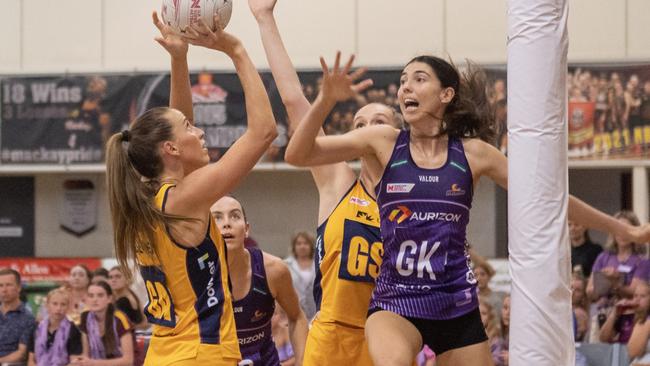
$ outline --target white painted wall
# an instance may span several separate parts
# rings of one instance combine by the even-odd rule
[[[399,2],[384,0],[279,0],[276,15],[289,52],[298,67],[317,67],[319,55],[331,56],[338,48],[347,53],[356,52],[360,63],[372,66],[390,66],[401,65],[410,58],[421,53],[448,55],[459,61],[469,58],[482,63],[504,63],[506,56],[506,0],[403,0]],[[153,41],[156,31],[150,20],[151,11],[159,8],[159,1],[131,0],[3,0],[0,15],[0,73],[70,72],[95,71],[167,70],[168,61],[163,50]],[[596,61],[650,58],[650,23],[646,20],[650,10],[650,2],[643,0],[571,0],[569,61]],[[228,30],[242,39],[255,63],[261,67],[267,67],[256,26],[245,0],[235,0],[233,15]],[[201,49],[193,49],[189,58],[193,69],[231,69],[231,63],[221,55]]]
[[[337,49],[357,53],[359,63],[371,66],[398,66],[419,53],[449,55],[460,62],[465,58],[484,63],[504,63],[506,55],[506,0],[403,0],[398,2],[385,0],[279,0],[276,13],[287,48],[296,66],[304,68],[318,67],[318,55],[332,56]],[[16,74],[101,71],[155,71],[168,69],[168,60],[164,51],[153,41],[156,31],[150,20],[150,11],[159,8],[159,1],[126,0],[3,0],[0,15],[0,74]],[[650,59],[650,23],[646,20],[650,11],[650,2],[646,0],[571,0],[570,23],[570,61],[617,61]],[[296,230],[316,228],[317,192],[307,171],[260,171],[252,173],[236,193],[246,206],[253,228],[253,236],[272,253],[284,256],[291,234]],[[36,253],[40,256],[112,256],[110,224],[102,174],[80,175],[96,182],[100,193],[98,226],[96,231],[80,239],[59,230],[58,215],[61,203],[62,181],[73,176],[52,174],[36,176]],[[497,222],[506,213],[497,209],[494,185],[486,180],[477,188],[468,237],[481,254],[491,256],[497,252]],[[571,174],[571,192],[610,212],[620,209],[620,172],[581,171]],[[262,68],[267,68],[256,25],[244,0],[235,0],[234,14],[228,30],[242,39],[255,63]],[[193,49],[189,55],[192,69],[231,69],[231,63],[224,56],[203,49]],[[603,186],[607,187],[608,194],[603,194]]]
[[[36,200],[35,219],[36,233],[35,254],[40,257],[63,257],[72,256],[109,257],[113,256],[110,216],[103,174],[48,174],[37,175],[35,181]],[[248,176],[239,189],[234,192],[235,197],[243,204],[251,226],[251,235],[264,250],[282,257],[287,255],[291,237],[295,232],[306,230],[315,233],[317,224],[318,200],[317,192],[310,173],[303,170],[289,171],[255,171]],[[80,238],[61,230],[59,219],[62,205],[63,183],[67,179],[87,179],[95,183],[98,191],[98,224],[96,230]],[[481,182],[475,193],[470,226],[468,230],[469,239],[479,252],[489,256],[494,255],[495,222],[494,195],[494,185],[486,180]]]

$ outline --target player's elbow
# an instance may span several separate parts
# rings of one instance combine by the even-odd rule
[[[299,167],[305,167],[310,166],[309,153],[306,153],[305,150],[298,147],[290,143],[285,152],[285,161],[290,164]]]

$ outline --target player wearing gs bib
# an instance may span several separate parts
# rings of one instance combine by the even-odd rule
[[[375,185],[367,174],[366,162],[361,158],[361,170],[359,175],[345,162],[327,165],[313,164],[310,169],[319,193],[319,240],[317,244],[321,257],[319,262],[319,252],[315,256],[318,276],[315,280],[315,294],[320,310],[315,317],[309,332],[304,358],[306,365],[372,365],[368,352],[364,331],[365,317],[369,303],[375,270],[381,260],[371,258],[371,247],[378,254],[377,208],[373,198],[364,191],[360,182],[367,183],[366,188]],[[290,131],[295,129],[308,112],[310,104],[303,94],[300,81],[283,44],[273,13],[276,0],[249,0],[249,6],[257,21],[268,62],[287,113]],[[352,128],[356,129],[372,125],[386,124],[396,127],[401,126],[401,120],[391,107],[378,103],[371,103],[358,110],[354,117]],[[368,244],[368,248],[361,240],[349,241],[348,235],[363,238]],[[349,202],[353,198],[358,200],[359,205]],[[345,232],[346,222],[350,228]]]
[[[365,189],[360,181],[356,181],[343,197],[332,213],[318,229],[317,243],[315,260],[317,273],[314,287],[314,291],[318,312],[309,333],[307,347],[309,352],[305,357],[305,364],[323,365],[349,363],[355,365],[373,365],[365,343],[364,330],[367,311],[375,280],[379,274],[383,252],[379,234],[379,214],[376,202]]]
[[[249,173],[277,135],[273,113],[262,81],[240,41],[217,26],[213,32],[201,20],[198,25],[187,28],[183,35],[178,35],[160,20],[155,12],[152,20],[163,36],[156,39],[170,55],[172,63],[170,108],[159,107],[148,110],[131,123],[129,130],[112,135],[107,144],[107,186],[113,226],[115,252],[124,273],[129,274],[129,263],[138,262],[150,298],[144,311],[154,328],[144,365],[166,366],[204,365],[235,366],[240,358],[230,291],[225,243],[210,214],[210,205],[231,190]],[[217,163],[210,164],[203,131],[194,125],[187,59],[188,42],[224,52],[233,62],[244,90],[248,124],[246,131],[228,150]]]
[[[143,311],[153,326],[152,336],[145,365],[171,364],[179,360],[194,359],[199,354],[211,354],[233,359],[240,358],[235,326],[231,295],[229,291],[225,244],[212,218],[210,218],[208,230],[202,243],[194,248],[186,248],[176,243],[165,228],[159,228],[156,233],[156,243],[159,261],[144,253],[138,253],[137,258],[141,274],[147,289],[149,300]],[[167,194],[175,185],[163,184],[156,197],[156,204],[164,213]]]

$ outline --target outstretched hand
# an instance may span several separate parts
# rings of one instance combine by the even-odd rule
[[[277,0],[248,0],[249,7],[254,17],[258,20],[265,16],[272,15],[274,8],[276,4]]]
[[[188,50],[188,45],[186,41],[170,27],[161,21],[156,10],[152,14],[152,19],[154,24],[162,34],[154,39],[173,57],[185,57]]]
[[[198,24],[187,27],[185,33],[181,36],[184,40],[193,45],[201,46],[217,50],[225,53],[231,57],[241,45],[240,40],[228,33],[224,31],[220,21],[218,15],[214,15],[215,30],[213,31],[208,27],[202,19],[198,19]]]
[[[645,224],[641,226],[630,226],[629,232],[629,236],[627,239],[635,243],[640,244],[646,243],[650,242],[650,222],[649,224]]]
[[[354,55],[351,56],[345,66],[341,70],[340,65],[341,51],[337,52],[334,66],[331,72],[323,57],[319,58],[323,72],[323,79],[321,93],[322,97],[329,100],[337,102],[344,101],[352,98],[361,92],[373,85],[372,79],[366,79],[355,84],[355,82],[368,70],[365,68],[361,68],[350,73],[354,59]]]

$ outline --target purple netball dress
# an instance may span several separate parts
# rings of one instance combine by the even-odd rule
[[[275,308],[275,301],[268,287],[262,251],[256,248],[246,248],[250,253],[252,272],[250,288],[249,292],[244,298],[233,303],[237,332],[242,358],[249,361],[241,364],[259,366],[279,366],[280,362],[276,348],[271,335],[271,321]]]
[[[434,320],[452,319],[468,313],[478,307],[477,289],[466,244],[466,228],[468,224],[473,192],[473,178],[466,158],[461,140],[449,137],[447,161],[442,167],[435,169],[424,169],[417,166],[411,156],[409,147],[410,135],[408,131],[402,131],[399,135],[392,154],[381,181],[375,189],[381,217],[381,232],[384,248],[384,258],[372,298],[370,307],[390,311],[406,317]]]

